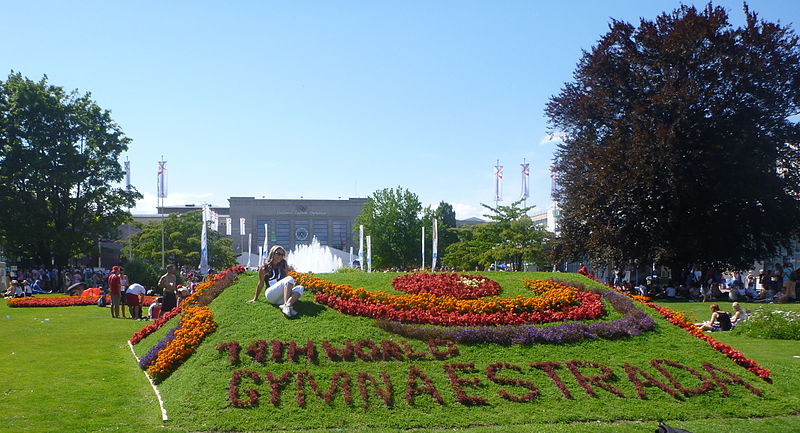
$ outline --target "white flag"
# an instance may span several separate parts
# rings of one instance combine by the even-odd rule
[[[263,257],[264,253],[263,248],[262,246],[259,246],[259,260],[261,263],[259,263],[259,267],[262,263],[263,264]]]
[[[131,189],[130,170],[130,161],[126,161],[124,162],[124,166],[126,181],[126,189],[129,190]]]
[[[166,168],[166,161],[159,161],[158,164],[158,198],[165,198],[167,197]]]
[[[363,271],[364,269],[364,252],[363,248],[364,238],[364,226],[360,224],[359,229],[359,244],[358,257],[360,269]]]
[[[247,267],[249,268],[251,264],[252,248],[252,233],[248,233],[248,256]]]
[[[366,236],[367,256],[367,266],[368,272],[371,272],[371,236],[367,235],[369,236]]]
[[[230,217],[226,217],[226,235],[231,236],[232,234],[232,226],[231,228],[232,222],[232,218]]]
[[[431,271],[435,270],[437,264],[438,252],[438,221],[434,217],[433,221],[432,244],[432,256]]]
[[[206,221],[202,221],[201,244],[201,254],[199,268],[201,274],[207,274],[209,269],[208,261],[207,240],[207,225]]]
[[[212,219],[210,206],[206,204],[205,203],[202,207],[202,216],[203,222],[211,221]]]
[[[261,264],[265,263],[267,258],[268,252],[268,236],[269,238],[268,224],[265,223],[264,226],[265,236],[264,238],[262,252],[263,250],[263,255],[261,255]]]
[[[351,266],[352,268],[353,262],[353,248],[354,247],[350,246],[349,251],[349,266]]]
[[[495,180],[495,201],[502,201],[502,188],[503,170],[503,166],[499,165],[495,166],[496,170],[495,175],[496,179]]]
[[[521,198],[526,200],[529,196],[529,180],[530,168],[528,163],[523,163],[525,164],[521,164],[522,170],[522,175]]]
[[[239,230],[241,235],[244,235],[245,231],[246,218],[240,218],[239,221]]]
[[[216,211],[211,211],[211,228],[216,231],[218,232],[219,230],[219,216]]]

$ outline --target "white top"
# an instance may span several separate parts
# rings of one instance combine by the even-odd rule
[[[129,286],[126,293],[130,294],[134,294],[138,296],[146,294],[146,289],[141,285],[137,283],[134,283]]]

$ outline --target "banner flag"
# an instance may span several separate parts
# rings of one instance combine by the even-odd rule
[[[557,171],[554,165],[550,167],[551,187],[551,198],[555,199],[557,189],[556,180]]]
[[[131,188],[130,165],[130,161],[125,161],[124,164],[125,175],[126,181],[126,190],[130,190]]]
[[[262,263],[263,261],[263,257],[264,253],[263,248],[262,246],[259,246],[259,259]],[[261,266],[261,264],[258,265]]]
[[[226,235],[231,236],[232,234],[232,218],[230,217],[226,217]]]
[[[239,221],[239,227],[240,235],[244,236],[245,230],[246,218],[240,218]]]
[[[353,248],[354,247],[350,246],[349,251],[349,266],[352,267],[353,265]]]
[[[209,266],[208,261],[207,238],[207,224],[204,220],[202,224],[201,241],[201,254],[199,267],[200,269],[200,273],[204,275],[208,274]]]
[[[367,235],[366,237],[367,253],[367,272],[371,272],[371,236]]]
[[[363,225],[359,225],[359,245],[358,256],[359,266],[362,271],[364,270],[364,251],[363,247],[364,239],[364,227]]]
[[[167,170],[166,165],[166,161],[158,161],[158,198],[167,198],[167,191],[166,172]]]
[[[268,253],[269,249],[268,248],[268,237],[269,232],[267,223],[265,223],[264,226],[265,237],[264,238],[262,252],[263,250],[263,254],[261,256],[261,261],[260,265],[266,262],[266,260]]]
[[[252,233],[248,233],[248,258],[247,265],[248,269],[251,265],[252,247]]]
[[[432,244],[432,256],[431,271],[435,270],[437,264],[438,252],[438,220],[434,218],[433,221]]]
[[[495,180],[495,201],[503,201],[502,194],[502,189],[503,169],[504,167],[499,164],[495,166],[496,170],[495,175],[496,179]]]
[[[521,198],[525,199],[529,198],[529,176],[530,172],[529,163],[521,164],[522,170],[522,179]]]
[[[218,232],[219,230],[219,216],[216,211],[211,211],[211,228],[216,231]]]

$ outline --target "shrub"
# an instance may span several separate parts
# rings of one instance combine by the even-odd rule
[[[800,313],[787,311],[773,310],[771,311],[760,308],[750,314],[748,318],[734,328],[734,333],[741,334],[756,338],[784,339],[793,340],[800,340]]]
[[[128,276],[129,284],[138,283],[150,290],[156,287],[160,276],[157,268],[148,261],[136,259],[129,262],[123,266],[124,271]]]

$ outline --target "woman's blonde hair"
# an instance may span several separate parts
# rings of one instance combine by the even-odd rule
[[[266,264],[267,268],[276,268],[280,267],[283,268],[283,273],[288,274],[289,270],[288,263],[286,257],[287,252],[281,245],[275,245],[270,248]],[[284,254],[280,260],[278,260],[276,254],[275,254],[278,250],[282,250]]]

